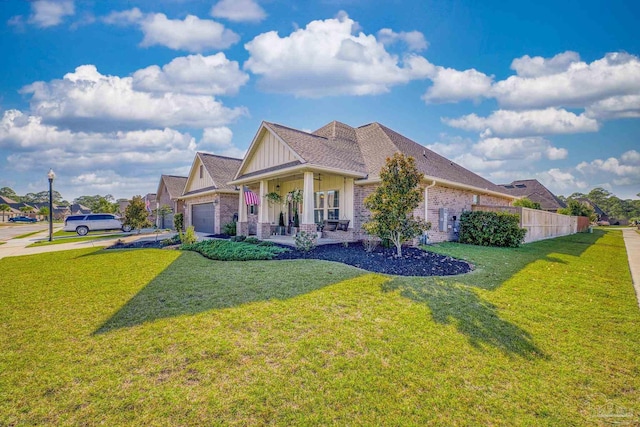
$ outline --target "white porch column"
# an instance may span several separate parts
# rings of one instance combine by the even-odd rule
[[[344,213],[340,216],[351,221],[350,227],[354,227],[354,178],[345,178],[344,183]]]
[[[240,185],[239,196],[238,218],[238,222],[246,222],[248,221],[247,216],[247,207],[245,202],[244,187],[245,186]]]
[[[260,183],[259,195],[260,199],[259,211],[258,222],[261,223],[269,223],[269,208],[268,203],[265,196],[268,192],[268,182],[265,180],[261,180]]]
[[[304,230],[307,231],[315,231],[314,214],[314,176],[313,172],[305,172],[304,175],[303,198],[303,214],[301,220],[301,225],[314,225],[313,230]]]

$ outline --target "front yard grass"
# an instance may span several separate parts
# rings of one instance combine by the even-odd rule
[[[60,244],[94,240],[100,240],[111,239],[128,236],[128,234],[114,233],[116,234],[104,235],[91,235],[74,237],[70,237],[56,238],[55,235],[53,239],[50,243],[48,240],[42,240],[31,244],[26,247],[33,247],[53,245]],[[77,236],[77,233],[72,233],[74,234]]]
[[[79,250],[0,259],[0,425],[362,425],[604,425],[614,422],[640,422],[640,320],[620,230],[594,232],[534,243],[513,250],[446,244],[428,249],[469,259],[478,268],[468,275],[444,278],[388,277],[336,263],[311,260],[233,262],[210,261],[196,253],[161,250]]]

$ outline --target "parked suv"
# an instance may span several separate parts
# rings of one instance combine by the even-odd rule
[[[131,231],[131,226],[122,224],[121,220],[112,214],[98,213],[91,213],[93,214],[75,215],[68,216],[65,220],[63,231],[75,231],[78,235],[82,236],[86,235],[89,231],[104,230],[115,230],[119,229],[126,232]]]

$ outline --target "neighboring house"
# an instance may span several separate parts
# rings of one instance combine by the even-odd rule
[[[185,184],[183,193],[180,198],[184,201],[185,227],[194,226],[196,232],[215,234],[220,234],[225,224],[233,221],[238,214],[238,187],[228,184],[234,177],[242,161],[243,160],[198,152],[195,157]]]
[[[0,204],[5,204],[9,206],[9,211],[4,212],[0,214],[0,218],[4,217],[5,222],[12,217],[24,214],[18,209],[21,204],[12,199],[5,196],[0,195]]]
[[[456,240],[461,213],[475,204],[498,206],[508,206],[516,197],[507,193],[504,189],[377,122],[355,128],[335,121],[311,133],[268,122],[262,123],[230,185],[239,188],[240,197],[235,197],[238,215],[237,234],[254,234],[251,213],[256,214],[255,234],[260,238],[268,238],[277,228],[281,211],[289,227],[297,209],[300,220],[300,231],[315,232],[319,223],[325,223],[325,236],[348,241],[360,240],[363,236],[362,225],[370,216],[362,201],[380,184],[379,174],[387,159],[397,152],[414,157],[418,168],[425,175],[421,184],[424,194],[424,200],[413,214],[432,222],[432,229],[428,232],[429,242]],[[247,206],[246,190],[259,195],[260,206]],[[287,195],[295,190],[302,190],[302,203],[287,201]],[[265,196],[274,192],[284,199],[284,203],[269,203]],[[333,229],[339,220],[342,229]]]
[[[170,213],[163,215],[158,215],[156,224],[158,228],[174,228],[173,218],[176,213],[184,213],[185,201],[181,198],[187,181],[187,177],[168,175],[161,175],[156,196],[156,210],[166,205],[171,209]]]
[[[591,207],[596,215],[596,222],[605,222],[610,223],[612,219],[596,204],[587,198],[577,198],[575,200],[587,206]]]
[[[505,192],[520,197],[525,197],[540,204],[542,210],[556,213],[558,209],[565,208],[566,204],[557,197],[536,179],[529,179],[527,180],[520,180],[514,181],[510,184],[499,184],[503,187]]]
[[[126,209],[129,205],[130,204],[130,200],[126,199],[118,199],[116,203],[118,203],[118,214],[122,217],[126,216],[125,215]]]
[[[148,219],[152,225],[156,223],[156,217],[154,209],[156,208],[156,194],[154,193],[147,193],[144,197],[143,199],[145,203],[145,207],[148,213]]]

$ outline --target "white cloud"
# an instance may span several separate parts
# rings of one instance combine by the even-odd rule
[[[552,192],[557,195],[568,192],[572,193],[578,190],[584,190],[589,188],[589,183],[578,178],[572,173],[570,171],[562,170],[558,168],[553,168],[548,170],[537,173],[534,177],[537,179]]]
[[[473,146],[473,152],[487,159],[494,160],[513,160],[536,161],[541,160],[543,156],[550,160],[557,160],[566,158],[568,154],[567,149],[553,147],[549,141],[541,137],[529,137],[527,138],[489,138],[483,139]]]
[[[493,78],[473,69],[462,71],[437,66],[435,69],[435,73],[429,76],[434,83],[421,98],[426,102],[432,103],[451,102],[456,102],[465,99],[473,99],[478,100],[482,97],[486,97],[490,93]]]
[[[579,61],[580,57],[578,53],[571,51],[568,51],[558,54],[551,58],[544,58],[539,56],[531,57],[528,55],[512,60],[511,68],[521,77],[537,77],[561,73],[567,71],[572,64]]]
[[[200,128],[227,124],[247,112],[244,108],[229,109],[211,97],[166,92],[157,94],[133,90],[133,78],[103,75],[92,65],[84,65],[76,68],[75,72],[66,74],[63,79],[46,82],[36,82],[23,88],[22,93],[33,94],[30,102],[32,113],[42,117],[44,122],[57,124],[68,128],[84,130],[117,129],[131,129],[149,127],[162,127],[187,126]]]
[[[75,132],[43,124],[41,118],[25,114],[17,110],[7,110],[0,119],[0,150],[6,149],[9,153],[5,170],[6,174],[37,170],[47,170],[52,166],[57,175],[55,186],[68,199],[84,194],[99,194],[110,193],[128,197],[132,195],[154,191],[161,173],[175,173],[176,166],[190,165],[197,148],[196,140],[188,134],[171,129],[118,132]]]
[[[603,58],[588,64],[584,62],[570,62],[566,57],[560,62],[564,67],[568,61],[568,67],[565,71],[548,74],[549,68],[554,69],[549,64],[541,66],[541,70],[530,70],[531,61],[518,64],[518,72],[525,72],[524,76],[512,76],[495,84],[492,92],[501,105],[516,108],[536,108],[554,106],[564,106],[585,107],[595,102],[612,97],[640,93],[640,60],[637,56],[619,52],[606,54]],[[525,68],[524,63],[530,66]],[[557,56],[548,61],[553,61]]]
[[[497,110],[487,117],[480,117],[475,114],[466,115],[456,119],[444,118],[443,122],[450,126],[470,131],[483,132],[483,135],[512,136],[527,136],[549,134],[559,134],[589,132],[595,132],[600,128],[597,121],[587,117],[583,114],[577,115],[562,109],[548,108],[543,110],[512,111],[506,110]]]
[[[596,159],[588,163],[584,161],[577,166],[577,169],[586,174],[594,174],[598,172],[604,172],[621,177],[626,177],[634,180],[636,183],[640,184],[640,153],[634,150],[626,152],[619,158],[611,157],[605,160],[600,159]]]
[[[73,0],[39,0],[31,2],[31,8],[32,12],[29,17],[28,22],[38,27],[45,28],[58,25],[63,22],[64,17],[74,15],[75,11],[74,2]]]
[[[232,142],[233,133],[228,127],[217,127],[215,128],[205,128],[201,139],[198,144],[198,151],[209,151],[215,154],[230,157],[239,158],[243,158],[246,151],[235,146]]]
[[[401,32],[395,32],[391,29],[387,28],[382,28],[377,34],[378,40],[385,45],[392,45],[399,41],[404,42],[410,51],[421,51],[427,49],[428,44],[423,34],[419,31]]]
[[[133,75],[133,89],[152,92],[176,92],[200,95],[232,95],[238,92],[239,88],[247,82],[249,76],[240,70],[237,62],[228,60],[223,52],[208,56],[203,56],[199,54],[176,58],[161,68],[155,65],[136,71]]]
[[[634,95],[626,95],[607,98],[596,102],[587,107],[585,114],[589,117],[600,119],[629,118],[640,118],[640,94],[636,94]]]
[[[311,22],[303,29],[299,29],[285,37],[281,37],[274,31],[261,34],[245,45],[251,57],[244,63],[244,68],[261,77],[259,83],[262,88],[271,92],[290,93],[300,96],[317,97],[332,95],[367,95],[388,92],[391,86],[407,83],[412,80],[426,78],[435,68],[426,59],[413,55],[406,56],[402,61],[387,52],[383,44],[372,35],[366,35],[361,32],[356,35],[357,24],[342,11],[336,18]]]
[[[223,25],[213,20],[201,19],[193,15],[187,15],[183,20],[177,19],[169,19],[165,14],[159,13],[143,14],[137,7],[129,10],[118,12],[113,12],[104,18],[103,22],[113,25],[138,25],[145,36],[140,45],[144,47],[159,45],[176,50],[185,50],[191,52],[201,52],[213,49],[225,49],[238,42],[240,38],[236,33],[228,29]]]
[[[211,16],[220,18],[224,18],[236,22],[259,22],[265,19],[267,15],[260,5],[254,0],[221,0],[213,6],[210,12]]]

